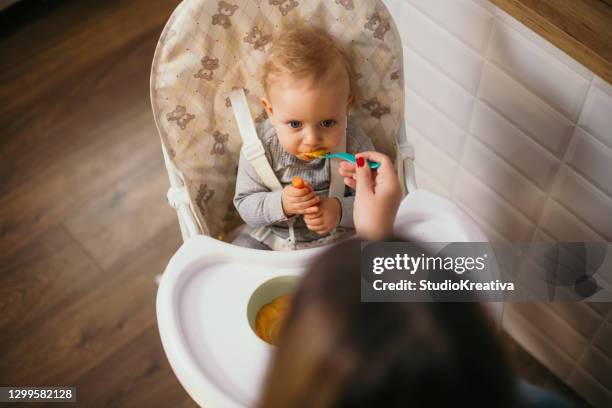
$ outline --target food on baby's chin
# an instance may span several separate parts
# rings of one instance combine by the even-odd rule
[[[288,312],[292,295],[284,295],[276,298],[270,303],[263,306],[259,311],[256,317],[256,334],[263,340],[272,345],[276,345],[277,343],[279,331]]]
[[[292,183],[293,187],[300,189],[305,188],[306,186],[304,181],[301,177],[297,176],[295,176],[294,178],[293,176]]]

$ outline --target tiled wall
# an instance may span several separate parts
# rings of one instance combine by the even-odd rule
[[[482,226],[492,240],[535,241],[612,241],[612,86],[604,81],[517,21],[485,0],[384,0],[395,18],[404,43],[407,133],[416,149],[417,185],[448,197],[469,212]],[[521,344],[595,406],[612,406],[612,304],[564,304],[515,304],[506,308],[503,325]]]

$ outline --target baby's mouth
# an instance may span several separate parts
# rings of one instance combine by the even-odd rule
[[[310,160],[313,159],[317,158],[321,158],[327,154],[329,150],[325,149],[320,149],[309,152],[304,152],[300,154],[304,157],[305,157]]]

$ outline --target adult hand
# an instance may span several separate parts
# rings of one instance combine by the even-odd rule
[[[383,153],[369,151],[357,154],[355,179],[345,177],[345,183],[356,190],[353,213],[354,222],[357,233],[360,237],[370,240],[382,240],[392,235],[394,222],[402,197],[402,192],[396,172],[390,159]],[[372,170],[366,165],[365,160],[375,161],[381,164],[377,170]]]

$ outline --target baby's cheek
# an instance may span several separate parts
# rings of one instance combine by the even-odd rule
[[[340,128],[336,131],[335,131],[327,137],[326,146],[331,149],[335,147],[339,144],[342,139],[343,134],[344,132]]]
[[[295,155],[298,153],[299,149],[298,150],[299,144],[299,139],[290,136],[279,132],[277,132],[279,139],[280,143],[286,152],[290,154]]]

